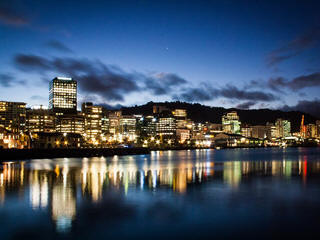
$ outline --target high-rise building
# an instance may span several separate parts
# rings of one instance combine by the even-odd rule
[[[241,135],[248,138],[252,137],[252,127],[248,125],[244,125],[242,126],[241,127]]]
[[[18,132],[24,132],[25,130],[26,118],[26,103],[20,102],[14,102],[0,101],[0,126],[1,126],[7,130],[13,132],[17,133]]]
[[[278,138],[288,137],[291,136],[291,125],[290,121],[281,119],[277,119],[275,124],[277,133],[276,136]]]
[[[27,111],[26,126],[27,131],[31,133],[46,132],[55,132],[55,125],[54,127],[55,122],[55,118],[54,113],[53,113],[47,109],[46,109],[41,106],[38,108],[28,109]]]
[[[84,126],[85,138],[91,140],[96,141],[96,139],[100,138],[102,131],[102,107],[100,106],[94,106],[91,102],[87,102],[82,104],[82,112],[84,115]]]
[[[77,109],[77,82],[71,78],[57,77],[50,82],[49,87],[49,108],[53,110],[54,112],[59,113],[69,113],[71,112],[76,113]]]
[[[240,127],[241,123],[239,120],[239,116],[238,116],[236,111],[234,111],[227,113],[228,114],[222,116],[222,123],[223,131],[227,133],[238,134],[240,134]]]

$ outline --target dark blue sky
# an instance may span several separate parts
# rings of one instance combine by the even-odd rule
[[[97,103],[131,105],[144,103],[150,101],[177,100],[202,103],[213,106],[252,108],[274,108],[297,109],[311,111],[319,105],[320,73],[320,20],[320,4],[316,1],[155,1],[147,0],[131,1],[34,1],[0,0],[0,100],[24,101],[31,105],[48,104],[48,81],[56,76],[73,76],[79,83],[79,101],[93,101]]]

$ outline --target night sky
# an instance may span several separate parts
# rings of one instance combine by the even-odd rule
[[[56,76],[73,77],[79,84],[79,102],[92,101],[97,104],[116,105],[120,104],[127,106],[145,103],[149,101],[179,101],[196,102],[212,106],[235,107],[246,109],[261,108],[292,110],[296,109],[319,115],[320,97],[320,1],[190,1],[158,1],[154,0],[126,1],[69,1],[0,0],[0,100],[28,102],[28,106],[39,105],[48,105],[48,82]]]

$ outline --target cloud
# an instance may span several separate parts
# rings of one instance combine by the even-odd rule
[[[48,98],[38,95],[34,95],[29,98],[32,100],[40,100],[41,101],[48,100]]]
[[[45,44],[46,46],[55,50],[57,50],[61,52],[68,53],[73,53],[73,51],[61,42],[56,40],[51,40],[49,41]]]
[[[0,74],[0,86],[8,88],[9,87],[11,87],[16,84],[24,84],[24,81],[20,80],[16,80],[13,76],[14,75],[6,74]]]
[[[16,26],[16,27],[28,25],[30,23],[28,19],[20,13],[19,13],[14,9],[12,7],[0,5],[0,23],[2,23],[6,25]]]
[[[145,79],[145,86],[150,90],[156,95],[164,95],[172,91],[174,87],[181,86],[188,83],[185,79],[182,78],[175,74],[169,73],[163,73],[163,72],[154,75]]]
[[[320,107],[319,109],[320,103],[320,99],[317,98],[311,101],[307,100],[302,100],[298,102],[295,106],[290,106],[286,105],[281,108],[281,110],[286,111],[299,111],[303,112],[308,113],[316,117],[320,118]]]
[[[274,101],[278,99],[277,97],[272,94],[259,91],[250,91],[238,89],[237,87],[233,86],[227,84],[224,88],[213,88],[205,84],[201,84],[203,85],[197,88],[192,88],[185,90],[182,94],[175,96],[175,100],[181,100],[190,102],[199,101],[207,101],[222,97],[229,99],[241,100],[260,101]]]
[[[261,91],[254,91],[240,90],[236,87],[228,85],[227,86],[217,91],[222,96],[226,98],[242,100],[248,100],[267,101],[273,101],[278,99],[277,97],[270,93],[266,93]]]
[[[313,87],[319,87],[320,85],[320,72],[315,72],[315,73],[304,75],[299,76],[290,80],[287,79],[282,77],[270,78],[269,80],[265,81],[259,81],[255,80],[249,81],[251,82],[244,87],[247,89],[265,89],[267,88],[273,91],[285,94],[284,90],[288,89],[292,91],[298,91],[306,88]]]
[[[98,96],[102,101],[112,100],[113,101],[123,101],[125,95],[130,93],[144,91],[149,91],[156,95],[170,94],[174,90],[187,83],[186,80],[173,73],[160,73],[151,75],[135,72],[129,73],[116,66],[107,65],[97,60],[94,61],[86,59],[72,58],[61,58],[57,57],[49,58],[33,55],[19,54],[14,57],[14,64],[21,70],[27,72],[34,72],[42,74],[48,73],[53,74],[63,74],[61,75],[72,77],[79,82],[79,86],[83,93],[86,93]]]
[[[248,109],[252,106],[256,104],[256,102],[252,101],[247,101],[243,103],[237,105],[236,108],[243,109]]]
[[[294,57],[300,54],[304,51],[313,47],[314,47],[320,43],[320,28],[317,27],[305,33],[281,47],[272,51],[272,52],[268,54],[267,59],[266,57],[267,66],[271,67],[276,65],[284,61]]]

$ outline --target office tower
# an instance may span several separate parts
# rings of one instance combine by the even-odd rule
[[[26,126],[27,131],[31,133],[46,132],[55,132],[55,125],[54,127],[55,122],[55,118],[54,113],[53,113],[47,109],[46,109],[41,106],[32,109],[28,109],[27,111]]]
[[[4,128],[9,131],[16,133],[23,132],[25,131],[26,117],[26,103],[18,102],[14,102],[0,101],[0,126]]]
[[[277,131],[276,137],[278,138],[282,138],[291,136],[291,125],[290,121],[281,119],[277,119],[276,123],[275,124]]]
[[[84,116],[84,126],[85,138],[91,140],[95,142],[96,139],[99,139],[102,133],[102,107],[100,106],[94,106],[91,102],[87,102],[82,104],[82,112]]]
[[[56,132],[65,134],[70,133],[75,133],[83,135],[84,133],[84,117],[82,113],[77,113],[73,114],[68,114],[60,115],[56,116],[55,123],[55,128]]]
[[[77,82],[71,78],[56,77],[50,82],[49,89],[49,108],[51,109],[58,114],[69,113],[76,113],[77,107]]]
[[[156,126],[156,131],[157,135],[162,136],[160,137],[170,138],[174,137],[176,133],[176,121],[173,115],[170,111],[162,111],[158,116]]]
[[[240,134],[240,126],[241,122],[239,120],[239,116],[238,116],[236,111],[234,111],[227,113],[228,114],[222,116],[222,123],[223,131],[227,133],[238,134]]]

